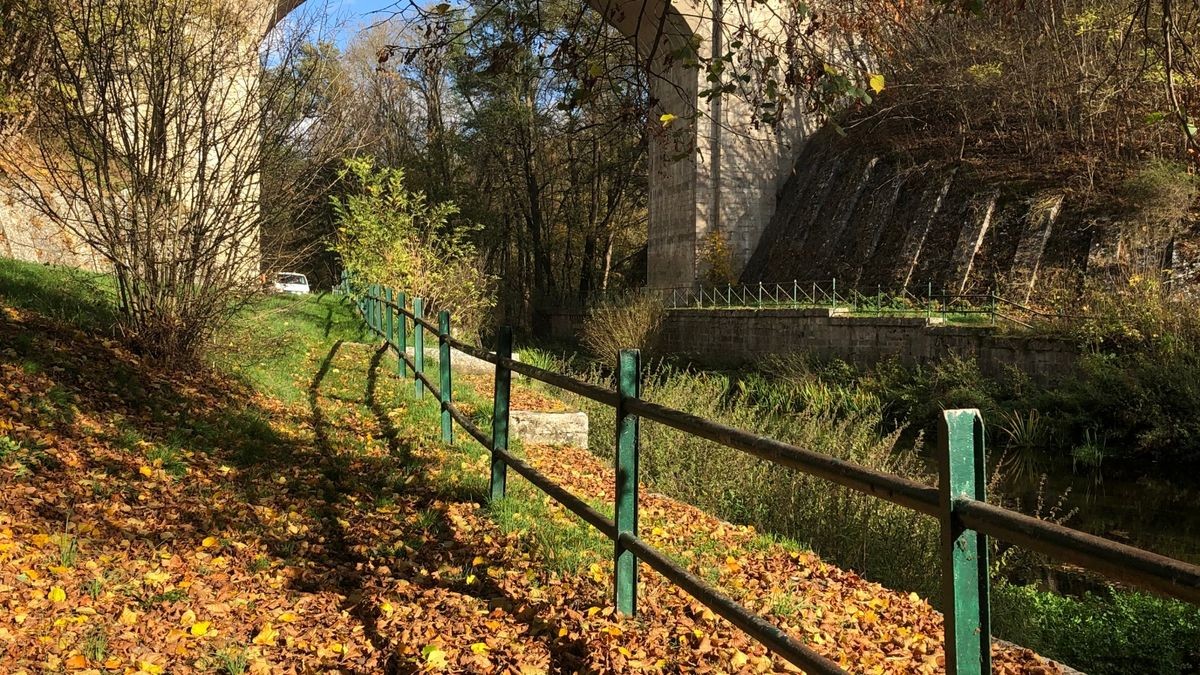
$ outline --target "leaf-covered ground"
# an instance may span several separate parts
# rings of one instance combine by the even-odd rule
[[[615,617],[610,604],[609,544],[512,473],[509,498],[485,507],[487,456],[467,438],[449,447],[436,443],[435,404],[411,399],[411,383],[397,381],[392,360],[369,345],[339,341],[326,332],[293,344],[285,379],[301,395],[286,403],[208,369],[168,373],[145,364],[114,342],[9,305],[0,307],[0,672],[180,673],[303,672],[742,672],[785,671],[790,668],[645,567],[637,620]],[[814,554],[717,520],[686,505],[643,491],[641,518],[646,539],[853,672],[941,672],[941,617],[924,600],[889,591],[820,561]],[[532,447],[523,450],[534,464],[602,509],[611,491],[611,469],[585,451]],[[997,672],[1056,672],[1026,650],[997,649]],[[487,407],[464,383],[461,394],[475,411]]]

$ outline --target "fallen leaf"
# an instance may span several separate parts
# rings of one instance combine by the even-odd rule
[[[263,627],[255,636],[252,641],[254,644],[266,646],[274,645],[279,632],[273,628],[269,621]]]

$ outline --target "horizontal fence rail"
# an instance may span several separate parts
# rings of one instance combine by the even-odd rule
[[[947,672],[955,675],[990,673],[990,617],[986,537],[1014,544],[1171,598],[1200,605],[1200,567],[986,503],[982,417],[974,410],[945,411],[938,434],[939,487],[930,486],[734,428],[640,398],[640,361],[636,351],[624,350],[618,363],[616,391],[511,359],[511,330],[503,328],[494,353],[451,337],[449,312],[441,311],[437,325],[425,319],[423,300],[415,297],[409,310],[405,295],[373,286],[358,290],[343,278],[342,291],[359,298],[359,310],[369,326],[396,355],[398,375],[411,368],[418,398],[426,388],[442,405],[442,440],[451,440],[451,420],[492,453],[491,499],[501,499],[509,467],[614,542],[614,601],[620,613],[636,614],[637,558],[785,660],[810,673],[844,673],[843,669],[688,572],[637,536],[637,457],[640,420],[652,421],[939,519],[941,527],[943,605]],[[615,517],[610,519],[508,450],[509,381],[513,371],[613,408],[617,416]],[[459,410],[451,398],[452,349],[495,365],[492,435],[488,435]],[[424,374],[423,331],[434,331],[439,340],[439,383]],[[415,352],[411,358],[406,352],[410,321]]]

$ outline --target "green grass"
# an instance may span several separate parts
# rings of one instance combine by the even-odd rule
[[[11,305],[36,312],[70,324],[106,330],[112,327],[116,320],[116,286],[111,276],[64,267],[25,262],[0,257],[0,295]]]
[[[328,292],[306,296],[270,296],[248,305],[223,331],[212,354],[216,366],[241,378],[260,391],[289,402],[302,401],[311,374],[308,370],[310,351],[323,349],[337,341],[360,342],[370,340],[369,331],[342,297]]]

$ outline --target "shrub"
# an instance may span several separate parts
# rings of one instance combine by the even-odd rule
[[[644,356],[654,356],[666,310],[660,298],[647,294],[631,293],[593,308],[589,313],[582,330],[582,340],[587,349],[597,358],[608,364],[616,364],[618,352],[623,349],[640,349]]]
[[[734,270],[732,255],[727,236],[719,230],[715,230],[704,236],[698,258],[699,265],[703,272],[702,280],[703,284],[711,286],[721,286],[737,282],[737,275]]]
[[[495,304],[494,280],[484,272],[474,245],[469,238],[476,228],[462,223],[452,227],[449,219],[459,211],[452,203],[429,204],[424,193],[408,190],[403,170],[396,168],[377,168],[372,158],[353,158],[346,161],[338,176],[345,194],[332,202],[338,224],[337,235],[331,247],[341,258],[345,270],[355,279],[363,283],[378,283],[426,299],[426,310],[450,309],[458,334],[477,340]]]

